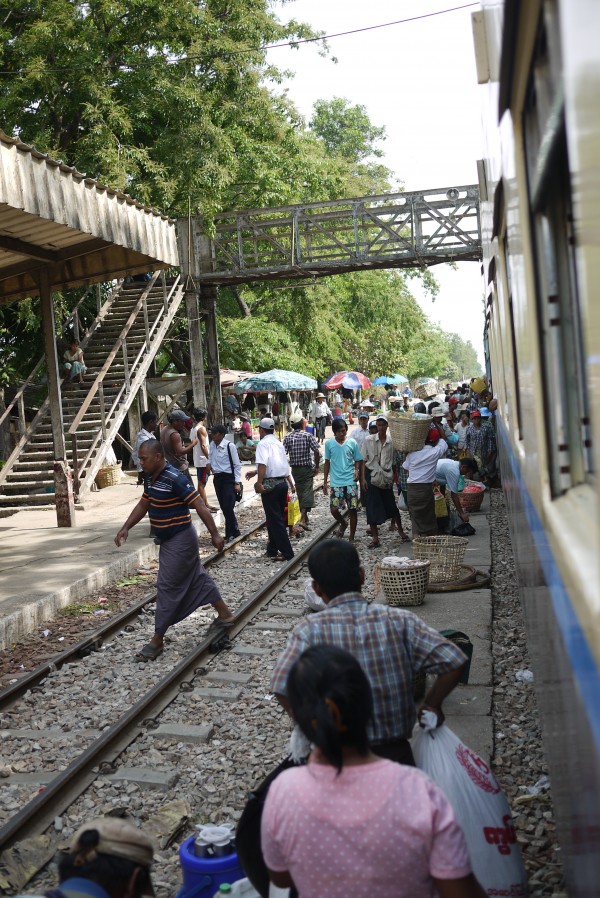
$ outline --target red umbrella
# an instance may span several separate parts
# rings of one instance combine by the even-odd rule
[[[324,384],[325,389],[335,389],[341,387],[352,390],[361,388],[366,389],[370,388],[372,382],[363,374],[356,371],[340,371],[331,376]]]

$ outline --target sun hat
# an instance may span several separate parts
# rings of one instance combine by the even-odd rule
[[[303,419],[303,415],[301,411],[297,410],[292,413],[289,418],[290,424],[295,424],[300,423]]]
[[[125,859],[143,867],[150,868],[154,857],[154,845],[151,839],[145,833],[128,821],[114,817],[104,817],[91,820],[80,827],[73,836],[69,844],[69,852],[74,853],[83,852],[113,856]],[[98,843],[94,846],[81,846],[80,841],[82,836],[89,831],[98,833]],[[151,896],[156,895],[149,877],[144,893]]]
[[[481,417],[492,417],[492,412],[490,412],[488,408],[484,407],[479,410],[480,412]]]
[[[259,423],[259,427],[264,430],[274,430],[275,426],[275,423],[273,419],[269,417],[263,417]]]
[[[316,399],[322,398],[324,399],[326,398],[324,394],[321,392],[320,392],[316,394]]]

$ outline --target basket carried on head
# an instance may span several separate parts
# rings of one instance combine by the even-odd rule
[[[404,568],[394,567],[385,567],[378,563],[376,569],[379,584],[384,593],[389,606],[416,606],[422,604],[426,593],[429,580],[430,562],[424,561],[420,564]]]
[[[95,482],[99,489],[102,489],[119,483],[121,478],[121,465],[120,464],[101,467],[95,478]]]
[[[413,542],[413,557],[419,559],[431,561],[429,576],[430,582],[444,582],[458,579],[465,552],[468,545],[468,539],[463,537],[447,536],[430,536],[414,537]]]
[[[469,513],[479,511],[481,507],[485,493],[485,489],[483,485],[476,482],[477,481],[465,480],[465,486],[476,486],[479,488],[477,492],[472,492],[464,493],[462,490],[459,494],[460,503],[463,509]]]
[[[388,426],[393,445],[395,450],[405,452],[416,451],[423,448],[432,420],[429,416],[416,418],[404,413],[388,413]]]
[[[429,399],[436,395],[438,391],[438,386],[435,380],[432,379],[416,385],[414,392],[414,395],[419,399],[424,400]]]

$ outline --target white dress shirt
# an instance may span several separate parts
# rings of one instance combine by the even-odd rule
[[[355,440],[362,452],[363,445],[365,440],[369,434],[368,428],[364,430],[359,424],[349,435],[349,437]]]
[[[256,448],[256,464],[264,464],[266,467],[265,478],[286,477],[290,475],[291,471],[288,459],[283,446],[273,434],[268,434],[259,441]]]
[[[320,403],[315,400],[312,405],[311,413],[311,417],[313,420],[317,420],[317,418],[324,417],[328,415],[332,415],[332,413],[328,406],[326,401],[324,400]]]
[[[213,474],[222,473],[232,473],[232,463],[233,467],[234,482],[238,483],[241,482],[241,464],[237,449],[232,442],[224,438],[218,446],[212,440],[209,445],[209,456],[208,460]],[[231,460],[230,462],[229,453],[231,454]]]
[[[445,440],[440,439],[436,445],[425,444],[424,448],[417,451],[409,452],[403,464],[403,468],[408,471],[408,483],[433,483],[436,478],[436,470],[437,462],[446,455],[448,446]]]

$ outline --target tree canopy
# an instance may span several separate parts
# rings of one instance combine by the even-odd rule
[[[207,219],[217,211],[379,194],[394,189],[395,175],[381,161],[385,128],[371,122],[365,108],[341,97],[317,101],[308,125],[279,87],[284,74],[267,63],[266,45],[317,36],[309,26],[293,20],[281,24],[268,0],[0,0],[0,120],[5,130],[98,179],[172,215],[201,212]],[[243,368],[289,367],[320,377],[342,367],[358,368],[371,375],[399,371],[411,378],[423,375],[446,376],[476,373],[476,352],[457,335],[444,335],[428,321],[410,292],[411,280],[418,277],[434,297],[438,286],[428,270],[360,272],[298,283],[258,284],[220,291],[218,306],[222,363]],[[0,310],[0,348],[7,377],[24,377],[42,352],[36,301]],[[182,320],[160,363],[185,365],[186,322]],[[75,303],[77,294],[57,299],[59,321]]]

